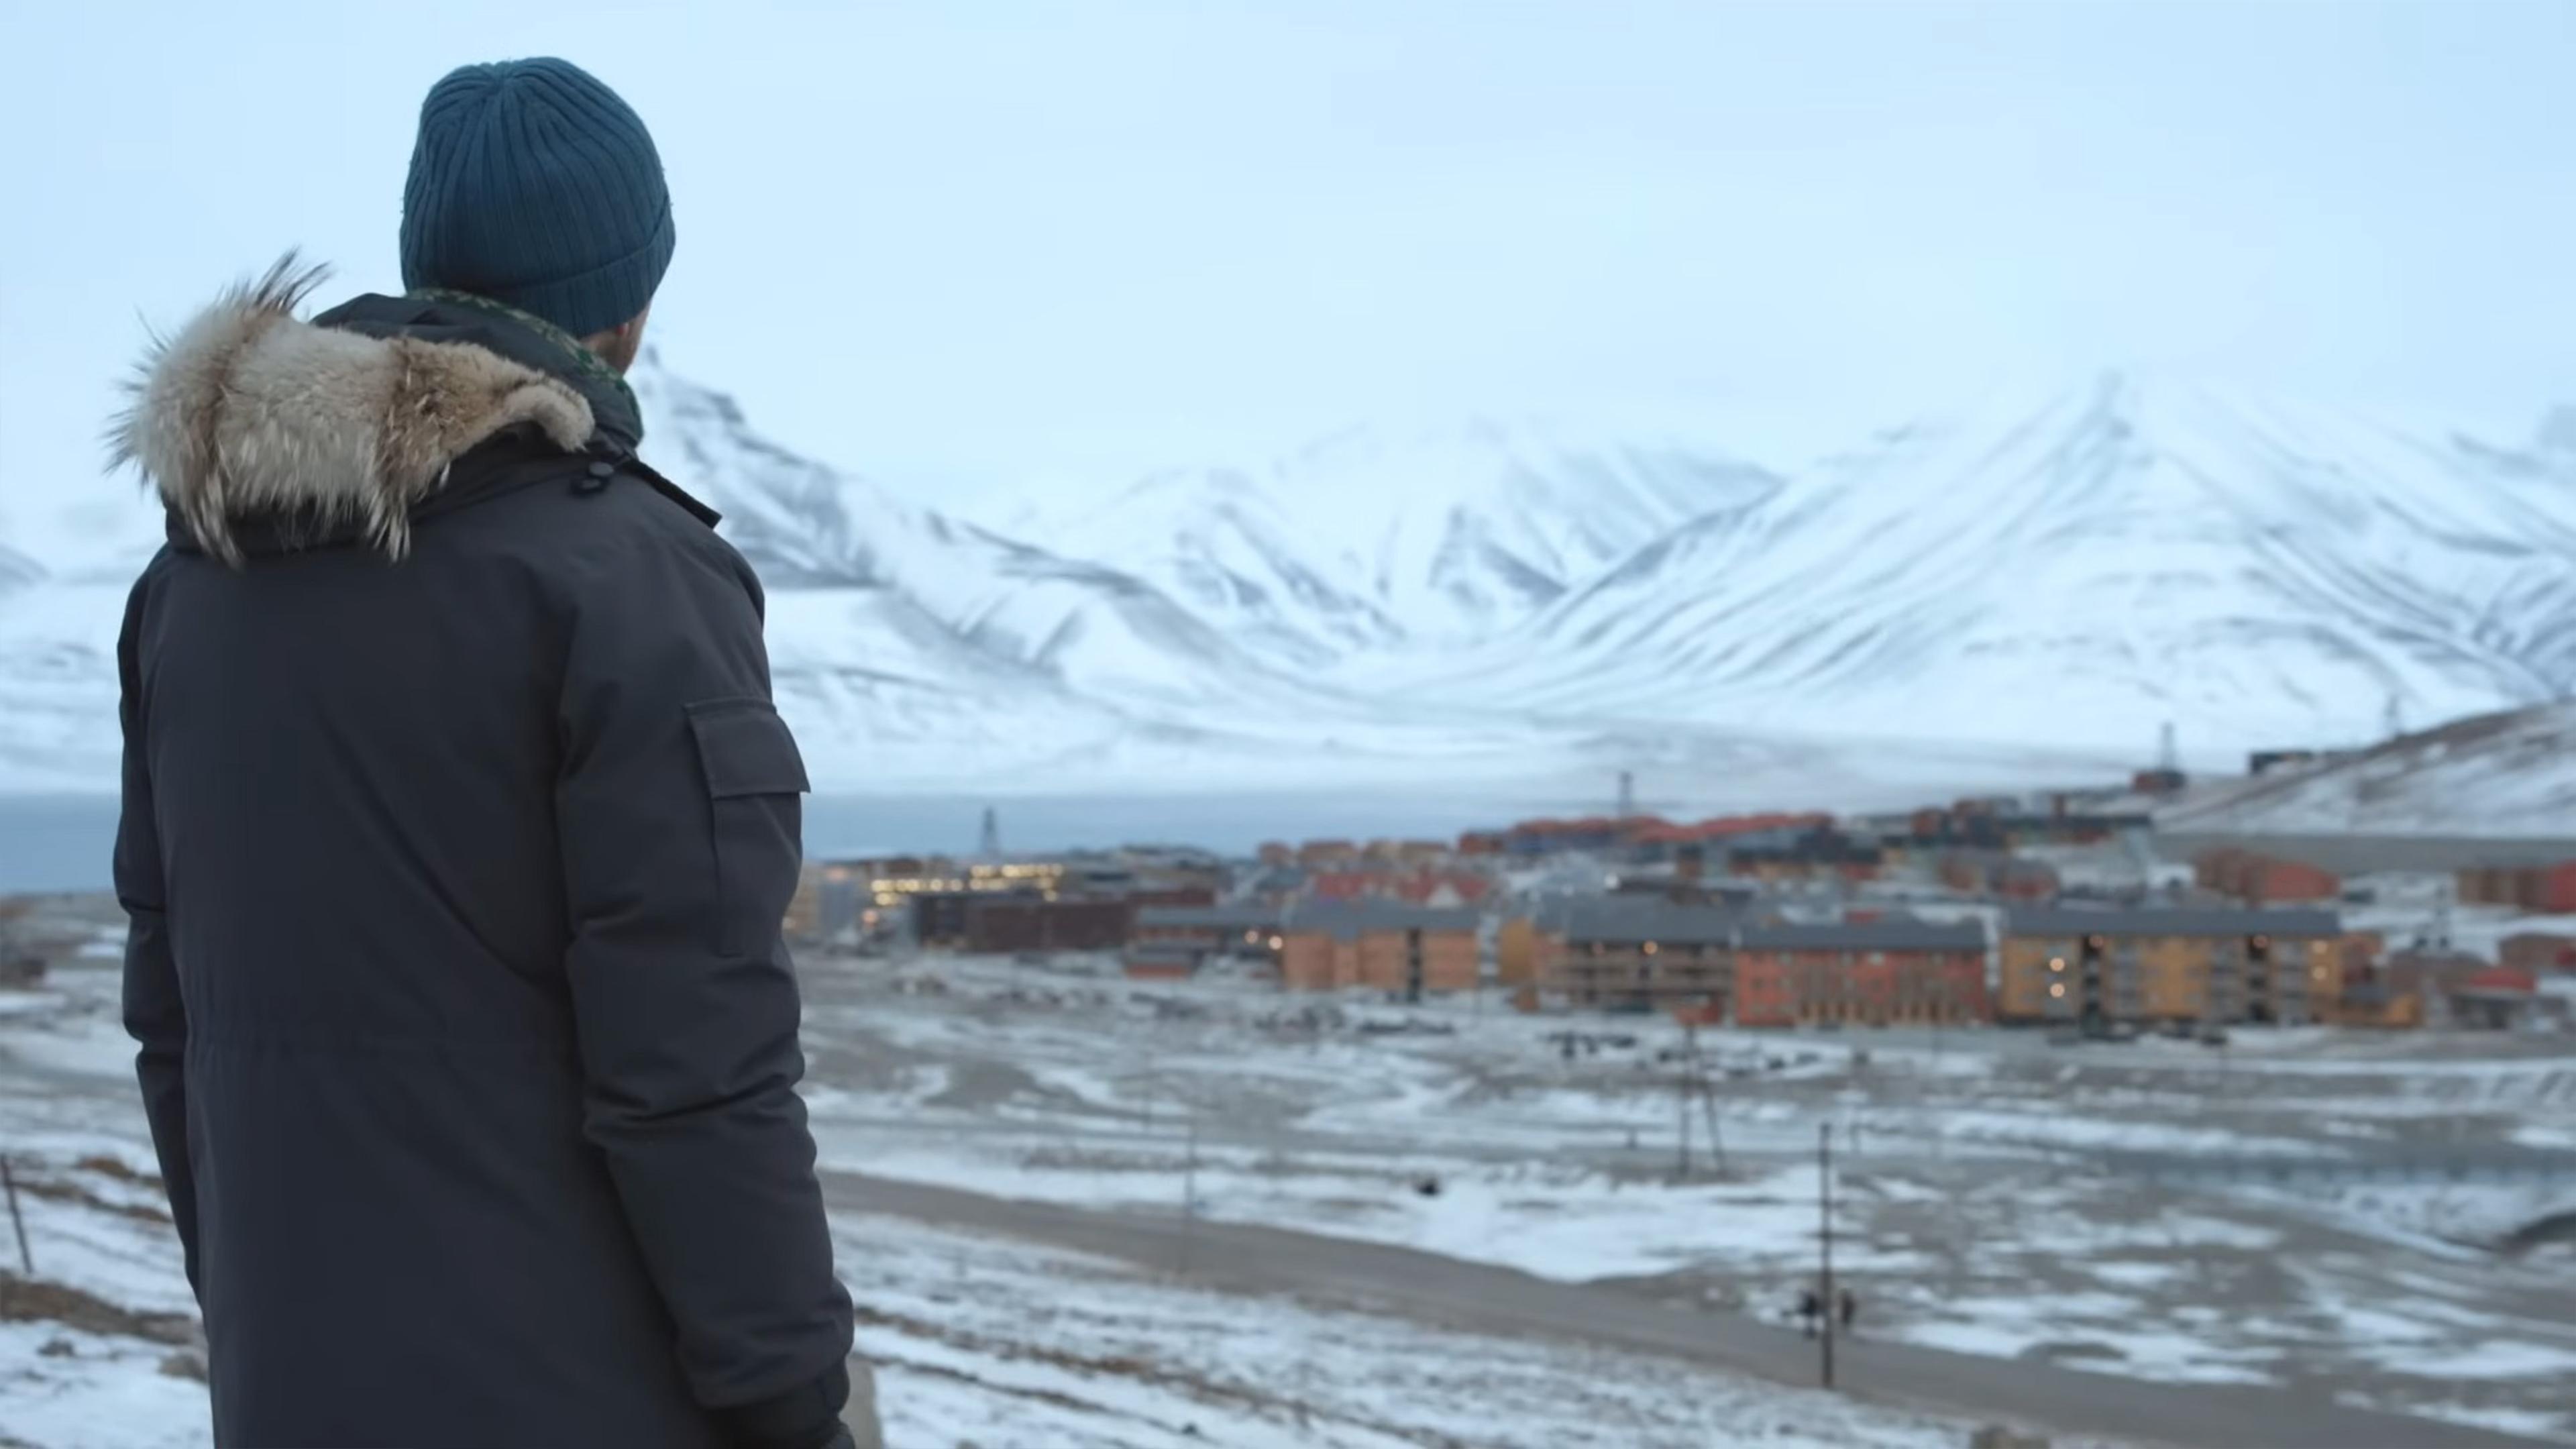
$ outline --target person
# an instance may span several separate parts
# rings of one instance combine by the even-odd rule
[[[363,296],[304,322],[295,313],[320,276],[287,263],[219,299],[150,353],[114,439],[166,503],[169,539],[132,588],[119,647],[125,749],[115,883],[130,920],[124,1002],[150,1125],[206,1335],[218,1445],[434,1445],[798,1449],[842,1443],[853,1308],[839,1279],[800,1098],[799,995],[780,929],[800,868],[801,755],[771,701],[759,583],[704,507],[639,461],[640,410],[624,379],[675,244],[671,205],[651,136],[614,91],[568,62],[546,59],[463,67],[436,83],[422,107],[400,225],[403,296]]]
[[[1798,1308],[1798,1313],[1803,1325],[1804,1336],[1812,1339],[1817,1336],[1822,1312],[1822,1303],[1817,1291],[1811,1287],[1802,1290]]]
[[[1857,1301],[1853,1291],[1848,1288],[1841,1288],[1838,1294],[1838,1314],[1842,1333],[1849,1335],[1857,1312]]]

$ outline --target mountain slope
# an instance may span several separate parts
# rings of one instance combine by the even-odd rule
[[[2336,763],[2253,779],[2195,799],[2188,807],[2159,813],[2159,825],[2177,831],[2304,834],[2334,832],[2564,836],[2576,833],[2576,704],[2555,704],[2472,717],[2390,741]]]
[[[46,571],[36,560],[4,546],[0,546],[0,597],[13,589],[35,583],[45,577]]]
[[[1307,665],[1377,650],[1437,650],[1492,637],[1555,602],[1608,565],[1693,519],[1761,497],[1778,483],[1766,472],[1719,452],[1657,439],[1580,437],[1545,425],[1475,420],[1456,428],[1403,432],[1355,428],[1258,470],[1220,469],[1163,473],[1102,500],[1024,507],[1052,545],[1148,579],[1253,648]]]
[[[875,609],[885,627],[930,649],[964,655],[960,665],[989,682],[1000,674],[1022,682],[1187,710],[1301,692],[1240,652],[1225,635],[1151,588],[1115,570],[1018,543],[899,500],[875,483],[781,449],[751,430],[731,398],[673,376],[649,362],[633,378],[658,466],[725,513],[724,531],[774,590],[882,591],[894,598]]]
[[[776,689],[824,788],[1145,789],[1586,779],[1625,767],[1656,772],[1667,792],[1733,803],[1800,803],[1931,761],[1994,782],[2054,751],[2052,769],[2136,758],[2168,719],[2192,750],[2347,743],[2380,736],[2390,711],[2417,723],[2576,694],[2576,422],[2555,417],[2524,447],[2123,380],[1937,414],[1800,467],[1757,468],[1723,446],[1483,423],[1418,433],[1356,432],[1261,470],[1170,472],[1095,499],[1059,498],[1018,536],[958,519],[766,441],[730,399],[647,362],[634,376],[656,465],[713,503],[766,582]],[[0,539],[0,787],[97,786],[115,778],[114,631],[154,508],[111,482],[47,515],[12,507],[43,548]]]
[[[2346,418],[2246,406],[2112,379],[2041,403],[1898,428],[1803,473],[1758,501],[1692,521],[1586,582],[1518,630],[1440,670],[1437,689],[1544,711],[1729,721],[1748,725],[2139,745],[2169,718],[2200,742],[2370,738],[2391,705],[2422,720],[2576,692],[2576,468],[2568,458],[2396,435]]]
[[[1279,750],[1343,721],[1346,737],[1366,735],[1371,711],[1257,661],[1209,623],[1119,571],[1002,538],[899,500],[872,482],[785,451],[754,432],[730,398],[669,374],[649,359],[631,377],[647,418],[647,456],[726,515],[722,531],[752,560],[767,586],[773,681],[782,709],[797,727],[818,787],[848,789],[964,780],[1077,782],[1084,765],[1159,752],[1224,761]],[[64,513],[115,512],[109,526],[67,531],[96,545],[50,570],[13,552],[0,552],[0,788],[97,788],[116,778],[115,641],[126,584],[141,563],[129,541],[157,520],[157,506],[116,480],[69,504]]]

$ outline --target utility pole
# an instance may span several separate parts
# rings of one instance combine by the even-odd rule
[[[1821,1355],[1821,1385],[1829,1390],[1835,1386],[1834,1343],[1837,1317],[1832,1261],[1831,1154],[1832,1126],[1828,1120],[1819,1124],[1819,1201],[1820,1223],[1819,1315],[1822,1320],[1820,1335]]]
[[[1685,1045],[1677,1081],[1678,1147],[1679,1155],[1676,1172],[1676,1181],[1687,1181],[1690,1173],[1691,1105],[1691,1063],[1695,1055],[1695,1028],[1685,1026]]]
[[[20,1209],[19,1197],[13,1171],[7,1157],[0,1155],[0,1185],[5,1185],[7,1206],[14,1230],[25,1276],[32,1280],[34,1273],[28,1236]]]
[[[1196,1117],[1195,1110],[1186,1112],[1187,1128],[1183,1191],[1183,1227],[1180,1257],[1180,1272],[1185,1275],[1191,1272],[1196,1212],[1194,1183],[1195,1176]]]
[[[1713,1082],[1703,1071],[1699,1079],[1699,1093],[1705,1116],[1711,1151],[1716,1170],[1724,1178],[1728,1170]]]
[[[1141,1110],[1143,1134],[1150,1138],[1154,1129],[1154,1100],[1160,1085],[1156,1057],[1157,1023],[1150,1021],[1145,1026],[1142,1047],[1141,1071],[1144,1087]]]

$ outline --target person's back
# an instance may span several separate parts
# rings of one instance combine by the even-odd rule
[[[796,986],[778,932],[798,866],[799,756],[769,701],[757,582],[702,509],[633,458],[641,425],[618,373],[672,248],[667,199],[643,128],[604,86],[559,61],[462,70],[431,93],[403,225],[407,298],[363,298],[306,324],[291,316],[303,283],[283,270],[204,312],[151,359],[120,438],[170,504],[172,541],[135,586],[121,649],[128,755],[116,875],[131,916],[126,1002],[156,1142],[207,1325],[217,1442],[248,1445],[823,1445],[837,1433],[850,1331],[799,1103]]]

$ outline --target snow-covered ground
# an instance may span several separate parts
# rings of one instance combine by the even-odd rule
[[[838,1257],[862,1312],[857,1348],[873,1369],[887,1444],[903,1449],[980,1445],[1030,1449],[1174,1449],[1211,1443],[1250,1449],[1402,1449],[1431,1444],[1659,1446],[1758,1445],[1771,1449],[1951,1449],[1965,1438],[1962,1425],[1580,1345],[1436,1331],[1403,1320],[1218,1292],[1116,1262],[873,1214],[843,1213],[834,1222]],[[42,1283],[70,1286],[97,1303],[169,1318],[103,1331],[47,1319],[0,1323],[0,1442],[42,1449],[196,1449],[208,1442],[205,1388],[174,1366],[189,1355],[187,1297],[169,1225],[137,1212],[158,1190],[62,1157],[60,1135],[47,1152],[20,1157],[31,1197],[28,1229]],[[131,1145],[104,1133],[87,1145],[105,1150]]]
[[[838,1257],[861,1311],[859,1351],[874,1367],[878,1404],[892,1449],[1173,1449],[1212,1444],[1244,1449],[1411,1449],[1415,1446],[1832,1449],[1956,1449],[1974,1425],[1620,1351],[1450,1329],[1323,1304],[1226,1292],[1113,1260],[877,1213],[836,1213]],[[193,1312],[128,1076],[132,1051],[115,1025],[113,965],[98,959],[57,971],[48,991],[0,996],[0,1126],[20,1183],[40,1303],[14,1282],[0,1324],[0,1444],[41,1449],[197,1449],[208,1442],[205,1388],[184,1370],[194,1354]],[[850,1099],[818,1071],[820,1103]]]
[[[2569,1151],[2576,1062],[2565,1041],[2297,1031],[2239,1034],[2226,1052],[2161,1040],[2071,1050],[2003,1031],[1697,1034],[1700,1095],[1685,1095],[1684,1037],[1660,1018],[1520,1016],[1487,999],[1424,1004],[1286,997],[1259,983],[1132,984],[1093,957],[1039,965],[974,959],[808,962],[809,1099],[826,1167],[1021,1198],[1287,1227],[1495,1263],[1705,1312],[1782,1321],[1813,1268],[1819,1130],[1833,1146],[1837,1272],[1860,1294],[1864,1335],[2144,1379],[2295,1386],[2357,1404],[2576,1440],[2576,1247],[2500,1256],[2500,1235],[2576,1202],[2576,1178],[2479,1175],[2496,1154]],[[1805,1396],[1712,1373],[1688,1396],[1624,1387],[1671,1380],[1673,1365],[1432,1329],[1332,1306],[1243,1299],[1076,1254],[860,1213],[840,1222],[896,1445],[1179,1443],[1365,1444],[1422,1442],[1436,1423],[1458,1443],[1955,1443],[1913,1423],[1860,1416],[1819,1428]],[[58,970],[48,991],[0,998],[0,1099],[12,1147],[46,1188],[28,1206],[40,1274],[137,1313],[184,1313],[187,1303],[154,1202],[107,961]],[[26,1403],[79,1405],[85,1384],[160,1373],[168,1344],[67,1340],[77,1353],[32,1359]],[[2389,1162],[2464,1161],[2468,1177],[2139,1173],[2129,1156],[2172,1168],[2256,1160],[2331,1172]],[[166,1441],[30,1437],[0,1395],[0,1433],[40,1444]],[[1754,1420],[1785,1426],[1772,1437],[1706,1438]]]
[[[965,1443],[1031,1449],[1159,1449],[1214,1444],[1252,1449],[1403,1449],[1426,1444],[1494,1446],[1888,1446],[1958,1446],[1966,1426],[1570,1344],[1436,1331],[1384,1317],[1211,1292],[1108,1261],[923,1227],[899,1219],[853,1215],[838,1223],[839,1254],[864,1311],[860,1349],[876,1365],[889,1445],[935,1449]]]
[[[1613,1281],[1663,1300],[1778,1320],[1813,1269],[1818,1128],[1830,1129],[1837,1157],[1837,1266],[1860,1291],[1872,1331],[1933,1346],[2177,1382],[2329,1383],[2358,1403],[2459,1417],[2531,1414],[2576,1437],[2562,1382],[2576,1367],[2576,1253],[2498,1257],[2499,1235],[2576,1202],[2576,1177],[2478,1177],[2490,1153],[2551,1149],[2576,1108],[2576,1059],[2567,1043],[2305,1032],[2242,1033],[2226,1052],[2161,1040],[2068,1051],[2027,1033],[1699,1034],[1712,1097],[1683,1111],[1680,1032],[1658,1019],[1521,1017],[1489,1003],[1308,1002],[1254,986],[1132,984],[1072,958],[1051,969],[973,960],[817,965],[811,996],[818,1136],[830,1165],[1011,1196],[1168,1212],[1289,1226],[1499,1263],[1558,1280]],[[2333,1171],[2458,1159],[2469,1180],[2328,1176],[2284,1186],[2264,1174],[2273,1161]],[[1693,1167],[1677,1173],[1687,1116]]]

